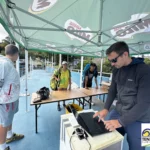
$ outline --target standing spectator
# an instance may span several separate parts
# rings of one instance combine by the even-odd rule
[[[14,115],[18,110],[19,97],[20,89],[20,79],[18,73],[15,68],[13,62],[15,62],[18,58],[18,54],[19,56],[18,48],[14,45],[10,44],[5,47],[5,52],[6,56],[0,56],[0,150],[10,150],[9,146],[6,146],[6,143],[9,143],[16,140],[22,139],[24,136],[25,135],[17,134],[12,132],[12,124],[14,116]]]
[[[62,63],[61,69],[60,67],[57,71],[56,70],[53,76],[55,79],[56,80],[58,81],[58,85],[57,89],[60,90],[67,90],[67,87],[70,91],[71,89],[71,73],[69,69],[68,68],[67,63],[68,62],[64,61]],[[58,102],[58,109],[60,112],[60,102]],[[63,101],[63,105],[65,106],[65,101]],[[69,89],[68,87],[69,85]]]

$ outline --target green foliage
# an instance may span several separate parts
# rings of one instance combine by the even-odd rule
[[[108,62],[107,58],[103,64],[103,72],[110,73],[112,72],[112,67],[109,61]]]
[[[150,59],[149,58],[145,58],[144,61],[146,64],[150,65]]]
[[[112,72],[112,67],[110,63],[107,59],[105,59],[103,65],[103,72],[110,73]],[[84,60],[83,65],[83,69],[85,66],[85,65],[92,62],[91,59],[87,59],[89,60]],[[78,63],[77,67],[74,69],[80,69],[81,65],[81,61],[80,63]],[[97,63],[97,67],[99,73],[100,70],[100,63]]]
[[[5,53],[5,46],[9,44],[7,41],[3,40],[2,41],[0,44],[0,53],[3,54]]]
[[[91,60],[84,60],[83,63],[83,68],[87,65],[85,64],[91,63]],[[81,67],[81,62],[79,62],[76,67],[75,69],[80,69]]]

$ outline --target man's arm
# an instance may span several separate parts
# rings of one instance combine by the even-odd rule
[[[112,80],[111,85],[108,92],[108,96],[104,106],[104,110],[105,109],[109,110],[113,102],[116,97],[117,93],[117,90],[115,80],[115,74],[113,70],[113,76]]]
[[[87,88],[88,83],[88,79],[89,71],[88,69],[85,73],[85,80],[84,78],[85,82],[85,88]]]
[[[4,81],[0,89],[0,104],[3,104],[10,103],[17,100],[19,98],[20,88],[19,75],[15,74],[17,73],[13,67],[7,62],[5,62],[0,64],[0,79],[2,79],[4,74]],[[11,76],[14,76],[15,79],[11,78]],[[6,76],[10,75],[9,76],[9,77]]]
[[[97,77],[98,73],[97,70],[95,74],[94,77],[95,75],[95,80],[96,88],[98,88]]]
[[[139,84],[137,98],[137,104],[135,104],[135,106],[124,115],[119,118],[119,122],[124,126],[125,126],[131,123],[136,121],[145,115],[150,108],[150,72],[146,74],[139,80]]]
[[[97,78],[98,77],[95,77],[95,81],[96,87],[98,87]]]
[[[58,69],[54,71],[53,78],[58,81],[60,80],[58,74],[59,76],[59,70]]]
[[[88,80],[88,76],[85,76],[85,88],[87,88]]]

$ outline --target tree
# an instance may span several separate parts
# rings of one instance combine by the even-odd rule
[[[144,61],[147,65],[150,65],[150,59],[149,58],[145,58]]]
[[[112,72],[112,67],[109,61],[108,62],[107,58],[103,64],[103,72],[110,73]]]
[[[83,70],[87,63],[88,64],[92,62],[88,60],[84,60],[83,63]],[[76,67],[75,69],[81,69],[81,62],[79,62]]]

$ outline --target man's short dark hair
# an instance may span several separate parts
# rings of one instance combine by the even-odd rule
[[[95,63],[91,63],[90,66],[96,67],[96,64]]]
[[[128,52],[129,55],[129,48],[127,44],[125,42],[121,41],[119,42],[117,42],[111,45],[106,51],[106,55],[108,55],[112,52],[117,52],[115,53],[120,54],[124,52]]]
[[[14,45],[12,44],[7,44],[9,45],[5,46],[5,54],[8,55],[12,56],[16,54],[16,53],[20,53],[19,52],[18,48]]]

